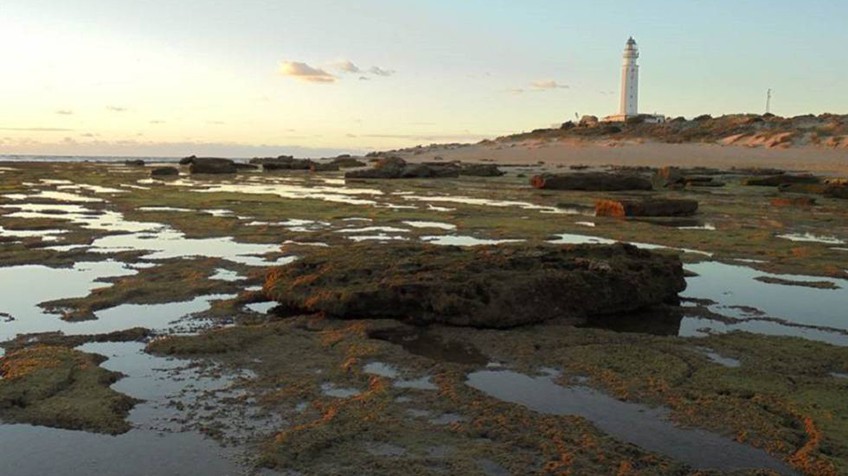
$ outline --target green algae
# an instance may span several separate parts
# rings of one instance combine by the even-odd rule
[[[40,306],[50,312],[61,313],[66,321],[77,321],[96,319],[94,312],[124,304],[151,304],[175,302],[189,300],[197,296],[229,293],[240,290],[240,285],[219,280],[209,279],[215,270],[223,265],[224,261],[216,258],[204,258],[200,259],[176,259],[160,261],[155,267],[139,269],[138,274],[113,279],[112,285],[93,289],[89,295],[84,297],[63,299],[41,303]]]
[[[64,347],[40,345],[11,352],[0,359],[0,419],[5,421],[112,434],[124,433],[131,428],[126,418],[136,401],[109,388],[121,375],[97,366],[105,358]]]

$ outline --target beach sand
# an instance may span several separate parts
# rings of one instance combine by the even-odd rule
[[[775,168],[796,171],[804,171],[823,175],[848,176],[848,150],[817,147],[768,148],[700,143],[672,144],[652,142],[630,142],[563,140],[546,142],[535,141],[488,143],[456,148],[434,146],[417,153],[406,153],[400,154],[406,159],[414,161],[432,161],[436,156],[448,161],[479,162],[483,161],[501,164],[536,165],[542,161],[547,168],[575,165],[620,165],[660,167],[664,166],[730,168]]]

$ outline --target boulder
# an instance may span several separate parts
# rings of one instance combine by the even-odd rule
[[[827,188],[827,185],[823,184],[790,183],[781,185],[777,188],[780,192],[791,193],[818,194],[823,194]]]
[[[805,197],[779,197],[770,199],[770,204],[775,207],[810,207],[816,204],[816,199],[811,197]]]
[[[786,184],[817,184],[821,182],[820,178],[810,175],[800,175],[781,174],[769,176],[749,178],[743,181],[743,185],[752,186],[778,186]]]
[[[340,169],[339,165],[332,163],[313,163],[310,167],[310,172],[324,172],[339,171]]]
[[[423,324],[435,323],[490,328],[506,328],[558,319],[571,324],[583,324],[588,316],[626,313],[662,303],[674,303],[686,286],[681,262],[677,256],[655,253],[626,244],[604,245],[522,245],[459,247],[409,243],[358,243],[349,246],[311,249],[298,261],[270,270],[263,289],[266,296],[286,308],[343,319],[396,318]]]
[[[191,156],[185,157],[181,159],[180,158],[179,164],[182,165],[188,165],[192,163],[193,163],[197,156],[193,155]]]
[[[350,171],[345,174],[345,178],[356,179],[391,179],[414,178],[435,178],[458,177],[460,173],[460,168],[452,164],[433,163],[415,164],[409,164],[403,159],[399,157],[392,156],[375,160],[373,168],[369,169]]]
[[[160,167],[152,169],[150,173],[151,177],[173,177],[179,175],[179,170],[174,167]]]
[[[199,158],[195,157],[190,164],[189,168],[190,174],[232,174],[237,172],[237,166],[233,160],[220,158]]]
[[[596,203],[595,212],[596,216],[625,217],[669,217],[692,216],[698,211],[698,203],[696,200],[684,199],[647,199],[645,200],[601,200]]]
[[[356,159],[349,156],[340,156],[336,158],[330,163],[337,165],[340,168],[351,168],[364,167],[368,165],[366,163]]]
[[[296,159],[290,156],[281,156],[276,158],[255,158],[250,160],[250,163],[256,165],[261,165],[264,171],[287,170],[310,170],[314,162],[308,159]]]
[[[843,185],[836,184],[830,185],[823,191],[824,196],[831,198],[848,199],[848,185]]]
[[[684,176],[678,167],[664,166],[657,170],[654,174],[652,181],[655,188],[668,188],[683,183]]]
[[[137,166],[135,167],[143,166],[145,165],[145,161],[140,159],[130,159],[124,161],[124,165],[129,166]]]
[[[506,173],[502,171],[495,165],[493,164],[469,164],[461,166],[460,175],[467,176],[490,177],[497,177],[502,176]]]
[[[649,179],[634,175],[614,173],[591,172],[589,173],[565,174],[548,174],[538,175],[531,178],[531,185],[536,188],[541,189],[566,190],[599,191],[652,190],[653,186]]]
[[[594,126],[598,125],[599,121],[598,116],[589,115],[585,115],[581,117],[578,125],[582,127],[587,127]]]

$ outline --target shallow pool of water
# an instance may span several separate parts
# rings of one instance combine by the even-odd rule
[[[467,384],[497,399],[521,405],[540,413],[555,415],[576,415],[586,418],[602,431],[620,440],[631,443],[647,450],[668,456],[698,469],[712,469],[724,471],[758,468],[767,468],[783,474],[796,474],[791,469],[762,450],[738,443],[730,439],[699,429],[679,428],[668,420],[668,411],[621,401],[586,386],[565,387],[555,384],[550,376],[533,377],[515,372],[502,370],[483,370],[469,374]]]
[[[520,239],[489,239],[477,238],[472,236],[452,235],[442,235],[438,236],[422,236],[420,239],[425,242],[438,245],[451,246],[463,246],[467,247],[471,246],[494,245],[512,243],[519,243],[525,241]]]
[[[825,289],[764,283],[754,278],[763,276],[792,281],[813,282],[822,280],[816,277],[765,273],[748,267],[731,265],[715,262],[704,262],[687,265],[686,269],[693,271],[698,276],[687,278],[687,289],[680,295],[687,298],[706,299],[717,303],[708,307],[712,312],[738,319],[743,319],[741,323],[723,323],[697,318],[698,325],[686,322],[692,318],[685,318],[681,328],[681,335],[699,335],[698,330],[705,326],[720,332],[736,329],[776,335],[797,335],[824,341],[822,333],[831,335],[825,340],[832,343],[848,341],[848,336],[825,332],[821,330],[783,325],[779,322],[763,321],[762,317],[781,319],[800,326],[833,328],[848,331],[848,320],[845,313],[845,306],[848,301],[848,280],[829,278],[840,289]],[[761,311],[765,316],[753,315],[749,312],[750,308]]]

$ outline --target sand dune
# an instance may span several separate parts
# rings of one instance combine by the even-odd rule
[[[807,171],[819,174],[848,176],[848,150],[809,146],[805,147],[773,148],[698,143],[674,144],[632,141],[590,141],[568,139],[555,141],[545,141],[533,140],[472,145],[458,148],[433,146],[414,153],[407,152],[400,155],[411,161],[431,161],[440,156],[446,161],[457,160],[468,162],[490,161],[501,164],[519,164],[534,165],[540,162],[551,168],[562,166],[583,164],[596,166],[608,164],[642,166],[670,166],[692,167],[697,166],[723,168],[737,167],[777,168],[796,171]]]

